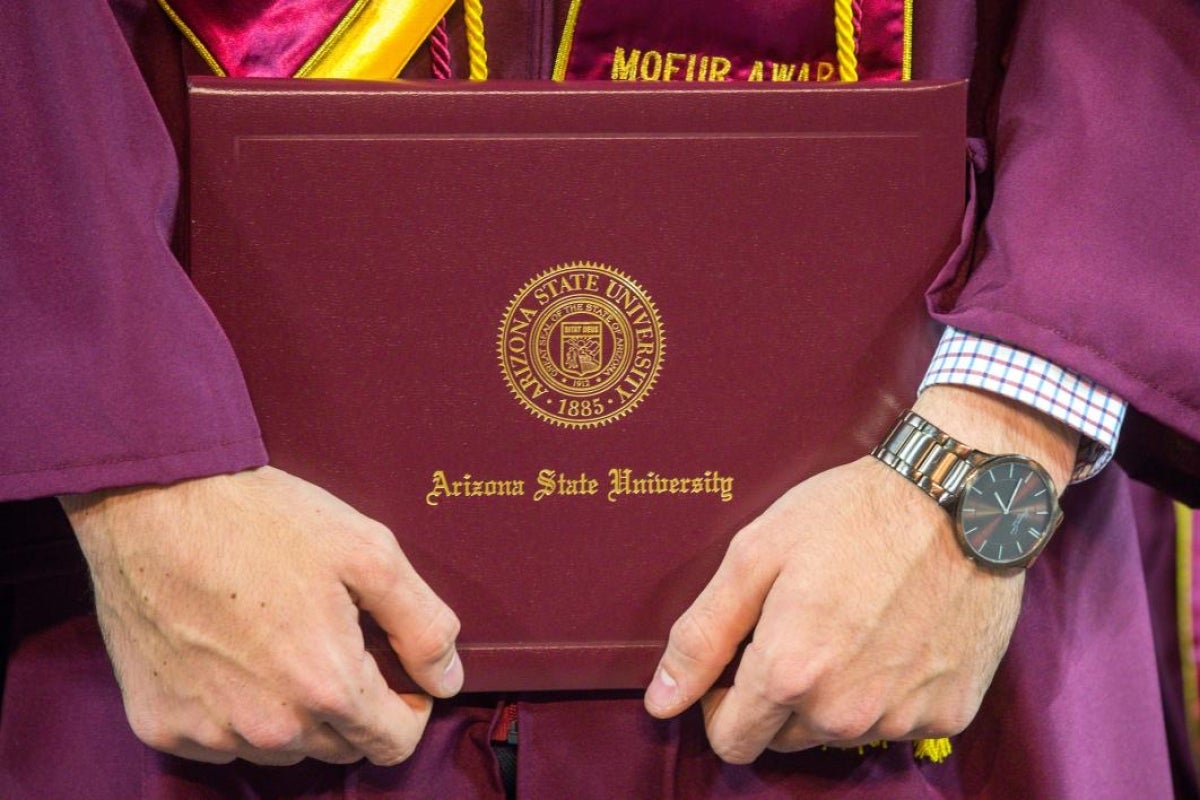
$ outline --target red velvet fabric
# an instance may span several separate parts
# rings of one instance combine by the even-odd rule
[[[305,63],[354,5],[354,0],[170,0],[169,6],[200,41],[228,75],[238,77],[267,76],[290,77]]]

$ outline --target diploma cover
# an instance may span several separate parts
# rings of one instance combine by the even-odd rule
[[[240,358],[273,464],[320,485],[391,528],[411,562],[463,621],[459,642],[469,691],[631,688],[648,684],[671,625],[710,578],[733,534],[804,477],[867,453],[912,399],[938,334],[924,312],[923,292],[961,240],[965,180],[964,84],[658,87],[579,83],[447,85],[199,78],[192,85],[190,270]],[[384,639],[372,633],[369,647],[398,686],[404,675]]]

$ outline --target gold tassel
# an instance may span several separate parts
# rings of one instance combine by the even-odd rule
[[[914,741],[914,754],[917,759],[922,759],[937,763],[943,763],[952,752],[952,747],[949,738],[934,738],[932,739],[922,739]]]

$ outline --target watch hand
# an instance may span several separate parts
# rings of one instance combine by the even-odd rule
[[[1015,501],[1016,496],[1020,490],[1021,486],[1025,479],[1023,476],[1017,483],[1007,506],[1004,510],[1006,514],[1010,513],[1011,506]]]
[[[1003,514],[1009,514],[1009,510],[1004,502],[996,492],[993,492],[994,496],[1001,508]]]

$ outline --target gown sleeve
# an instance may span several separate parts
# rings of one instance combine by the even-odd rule
[[[262,465],[267,457],[241,374],[229,344],[169,248],[179,183],[178,165],[168,134],[109,5],[102,0],[75,0],[69,3],[0,3],[0,283],[0,500],[31,498],[135,484],[161,483]]]
[[[999,338],[1093,379],[1130,403],[1130,413],[1116,456],[1134,473],[1197,503],[1200,491],[1196,443],[1200,438],[1200,6],[1190,0],[1148,0],[1136,3],[1096,3],[1085,0],[1030,0],[1020,5],[1004,65],[1007,69],[995,108],[994,195],[976,245],[974,258],[942,275],[927,297],[935,317],[951,326]]]

